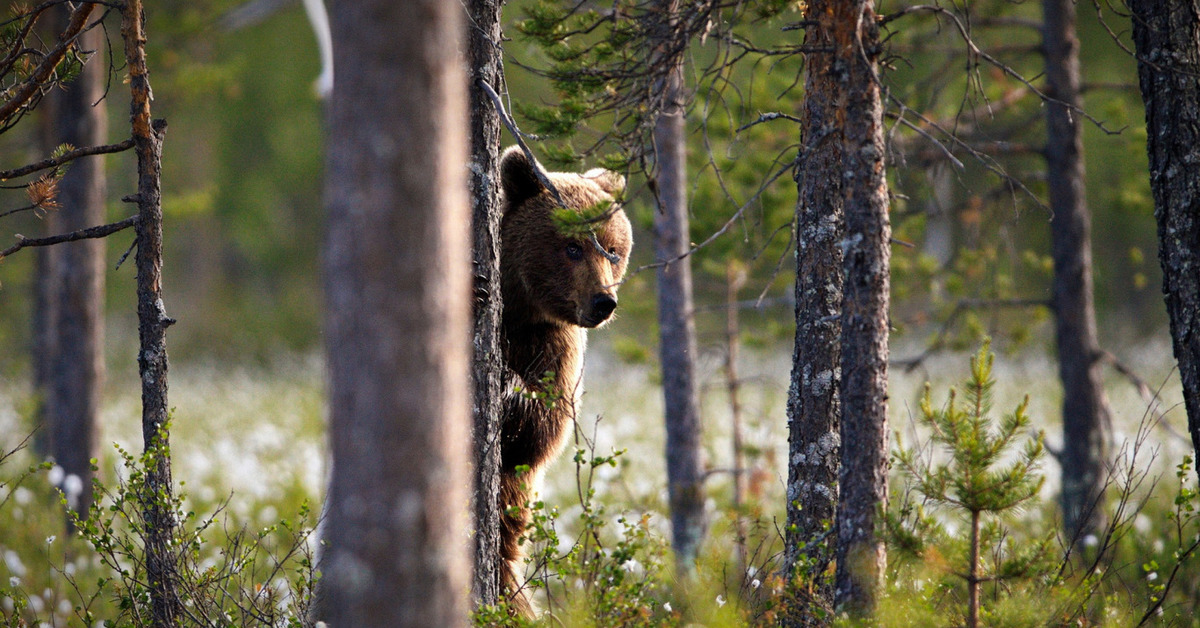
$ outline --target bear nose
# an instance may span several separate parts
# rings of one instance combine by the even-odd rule
[[[607,293],[599,293],[592,298],[591,307],[593,316],[598,322],[606,320],[610,316],[617,306],[617,301],[615,297]]]

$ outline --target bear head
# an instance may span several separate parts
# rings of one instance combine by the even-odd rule
[[[522,321],[567,324],[590,328],[598,327],[609,319],[617,304],[617,289],[625,274],[632,245],[631,225],[626,215],[616,202],[626,186],[624,177],[606,169],[594,169],[584,173],[545,173],[559,192],[565,206],[578,212],[608,204],[607,218],[593,225],[596,243],[589,235],[563,234],[552,218],[559,206],[552,193],[538,180],[536,167],[519,147],[513,146],[502,155],[500,166],[503,216],[501,226],[501,271],[506,320],[518,314]],[[605,255],[595,246],[597,242],[615,261]]]

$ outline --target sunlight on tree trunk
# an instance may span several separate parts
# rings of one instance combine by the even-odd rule
[[[835,584],[836,607],[855,616],[868,616],[874,612],[883,581],[886,554],[881,535],[887,500],[888,435],[887,402],[890,231],[880,88],[876,62],[881,50],[873,0],[837,3],[833,5],[835,61],[845,70],[844,127],[842,177],[845,219],[843,299],[841,317],[842,410],[841,431],[842,448],[837,519],[837,568]]]

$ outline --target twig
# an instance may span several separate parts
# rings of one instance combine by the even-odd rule
[[[43,59],[41,63],[13,93],[12,97],[0,106],[0,123],[6,121],[37,93],[65,55],[67,51],[75,42],[76,36],[85,28],[89,16],[96,6],[92,3],[85,2],[78,5],[71,14],[69,23],[60,36],[59,42]]]
[[[29,238],[20,234],[16,235],[17,243],[0,252],[0,261],[23,248],[51,245],[79,240],[105,237],[135,225],[138,221],[138,217],[134,215],[118,222],[82,229],[68,233],[40,238]]]
[[[42,206],[36,203],[14,209],[5,211],[0,213],[0,218],[25,211],[33,210]]]
[[[523,135],[510,115],[504,107],[497,93],[485,80],[479,79],[478,84],[492,101],[497,110],[500,119],[512,135],[530,163],[537,178],[543,187],[549,191],[560,208],[568,208],[557,188],[548,177],[524,140]],[[598,252],[613,264],[618,264],[621,260],[620,256],[610,253],[600,244],[594,230],[589,230],[589,240]],[[612,213],[606,212],[592,221],[584,221],[583,225],[593,221],[607,220]],[[619,206],[614,204],[612,210],[613,214]]]
[[[137,240],[136,235],[126,250],[121,256],[118,260],[115,266],[114,270],[118,270],[121,266],[126,260],[132,252],[137,244]]]
[[[959,316],[969,309],[985,307],[993,308],[1002,307],[1012,308],[1035,307],[1052,307],[1051,301],[1042,299],[960,299],[940,328],[933,341],[926,349],[916,356],[906,359],[897,360],[891,363],[910,372],[935,353],[941,350],[950,331]]]
[[[771,184],[786,172],[792,169],[793,164],[789,163],[775,173],[762,184],[758,190],[747,202],[740,206],[734,214],[716,231],[710,235],[703,241],[674,257],[666,260],[644,265],[636,269],[635,273],[654,268],[669,266],[691,255],[726,233],[731,227],[743,214],[763,193]]]
[[[57,167],[78,158],[87,156],[120,152],[130,149],[135,145],[131,137],[121,143],[80,148],[68,152],[56,158],[50,158],[37,163],[6,171],[0,171],[0,181],[31,174],[43,170]]]
[[[1126,378],[1137,390],[1139,394],[1147,405],[1148,409],[1155,417],[1155,424],[1172,436],[1185,443],[1190,443],[1190,438],[1174,429],[1166,420],[1165,414],[1159,407],[1156,395],[1146,381],[1141,378],[1132,368],[1122,362],[1111,352],[1102,350],[1099,355],[1100,359],[1108,364],[1118,373]]]
[[[778,112],[769,112],[762,114],[755,120],[737,128],[735,132],[740,132],[758,124],[778,119],[785,119],[799,124],[803,121],[799,118],[791,115]]]

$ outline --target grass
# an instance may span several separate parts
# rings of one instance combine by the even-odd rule
[[[186,497],[184,508],[202,520],[221,509],[226,528],[257,530],[296,516],[305,503],[319,504],[328,462],[324,437],[323,365],[317,356],[286,356],[261,366],[176,362],[171,370],[172,440],[175,478]],[[730,477],[731,452],[728,407],[717,352],[703,353],[698,368],[705,386],[702,401],[709,480],[711,525],[700,576],[690,591],[678,591],[667,559],[655,577],[660,586],[639,593],[639,604],[654,604],[650,625],[668,625],[693,616],[711,625],[742,625],[770,615],[772,591],[782,584],[770,577],[770,558],[777,551],[786,464],[785,400],[790,351],[782,347],[771,353],[745,353],[740,369],[744,384],[742,396],[751,480],[751,572],[741,575],[734,566]],[[600,508],[608,557],[625,536],[629,521],[643,538],[628,570],[643,575],[668,538],[661,395],[653,366],[620,362],[599,333],[587,358],[583,411],[576,442],[591,457],[623,450],[613,465],[603,464],[583,479],[568,452],[547,471],[543,501],[558,510],[554,523],[559,554],[566,554],[582,533],[581,523]],[[18,485],[10,480],[36,461],[23,453],[0,468],[0,564],[0,586],[18,579],[30,608],[63,621],[73,613],[72,592],[62,579],[63,572],[88,573],[101,569],[95,557],[61,535],[61,509],[41,470]],[[1184,538],[1172,539],[1172,468],[1190,451],[1176,378],[1171,375],[1169,345],[1147,344],[1124,356],[1149,382],[1163,382],[1159,404],[1171,428],[1151,430],[1147,447],[1155,451],[1154,473],[1165,477],[1131,524],[1135,533],[1124,539],[1118,567],[1126,580],[1131,569],[1142,579],[1127,586],[1150,595],[1156,578],[1166,579],[1174,550]],[[1052,452],[1062,440],[1056,417],[1060,401],[1054,361],[1035,352],[997,358],[995,405],[1012,408],[1028,393],[1034,428],[1044,429]],[[140,452],[140,409],[134,372],[111,372],[102,418],[100,478],[109,487],[127,475],[112,444]],[[914,418],[925,381],[931,381],[938,396],[965,371],[965,355],[943,355],[932,358],[917,372],[891,372],[891,426],[897,442],[909,444],[924,438]],[[936,567],[919,562],[896,567],[895,612],[914,618],[923,616],[940,594],[928,572]],[[23,380],[0,382],[0,446],[10,450],[27,430],[28,386]],[[1132,386],[1111,372],[1106,381],[1118,441],[1133,436],[1148,406]],[[1020,525],[1029,530],[1052,529],[1058,469],[1051,462],[1039,504],[1027,510]],[[548,588],[558,599],[541,598],[543,608],[552,604],[561,617],[578,617],[579,610],[570,606],[572,583],[564,580]],[[1106,608],[1123,610],[1099,624],[1120,626],[1137,612],[1129,602],[1114,602]],[[1162,611],[1168,615],[1200,607],[1194,599],[1173,599]],[[0,593],[2,615],[10,617],[18,600]],[[1196,582],[1196,566],[1187,564],[1181,581]],[[580,502],[581,486],[594,491],[594,503]],[[1144,454],[1138,464],[1151,464]]]

